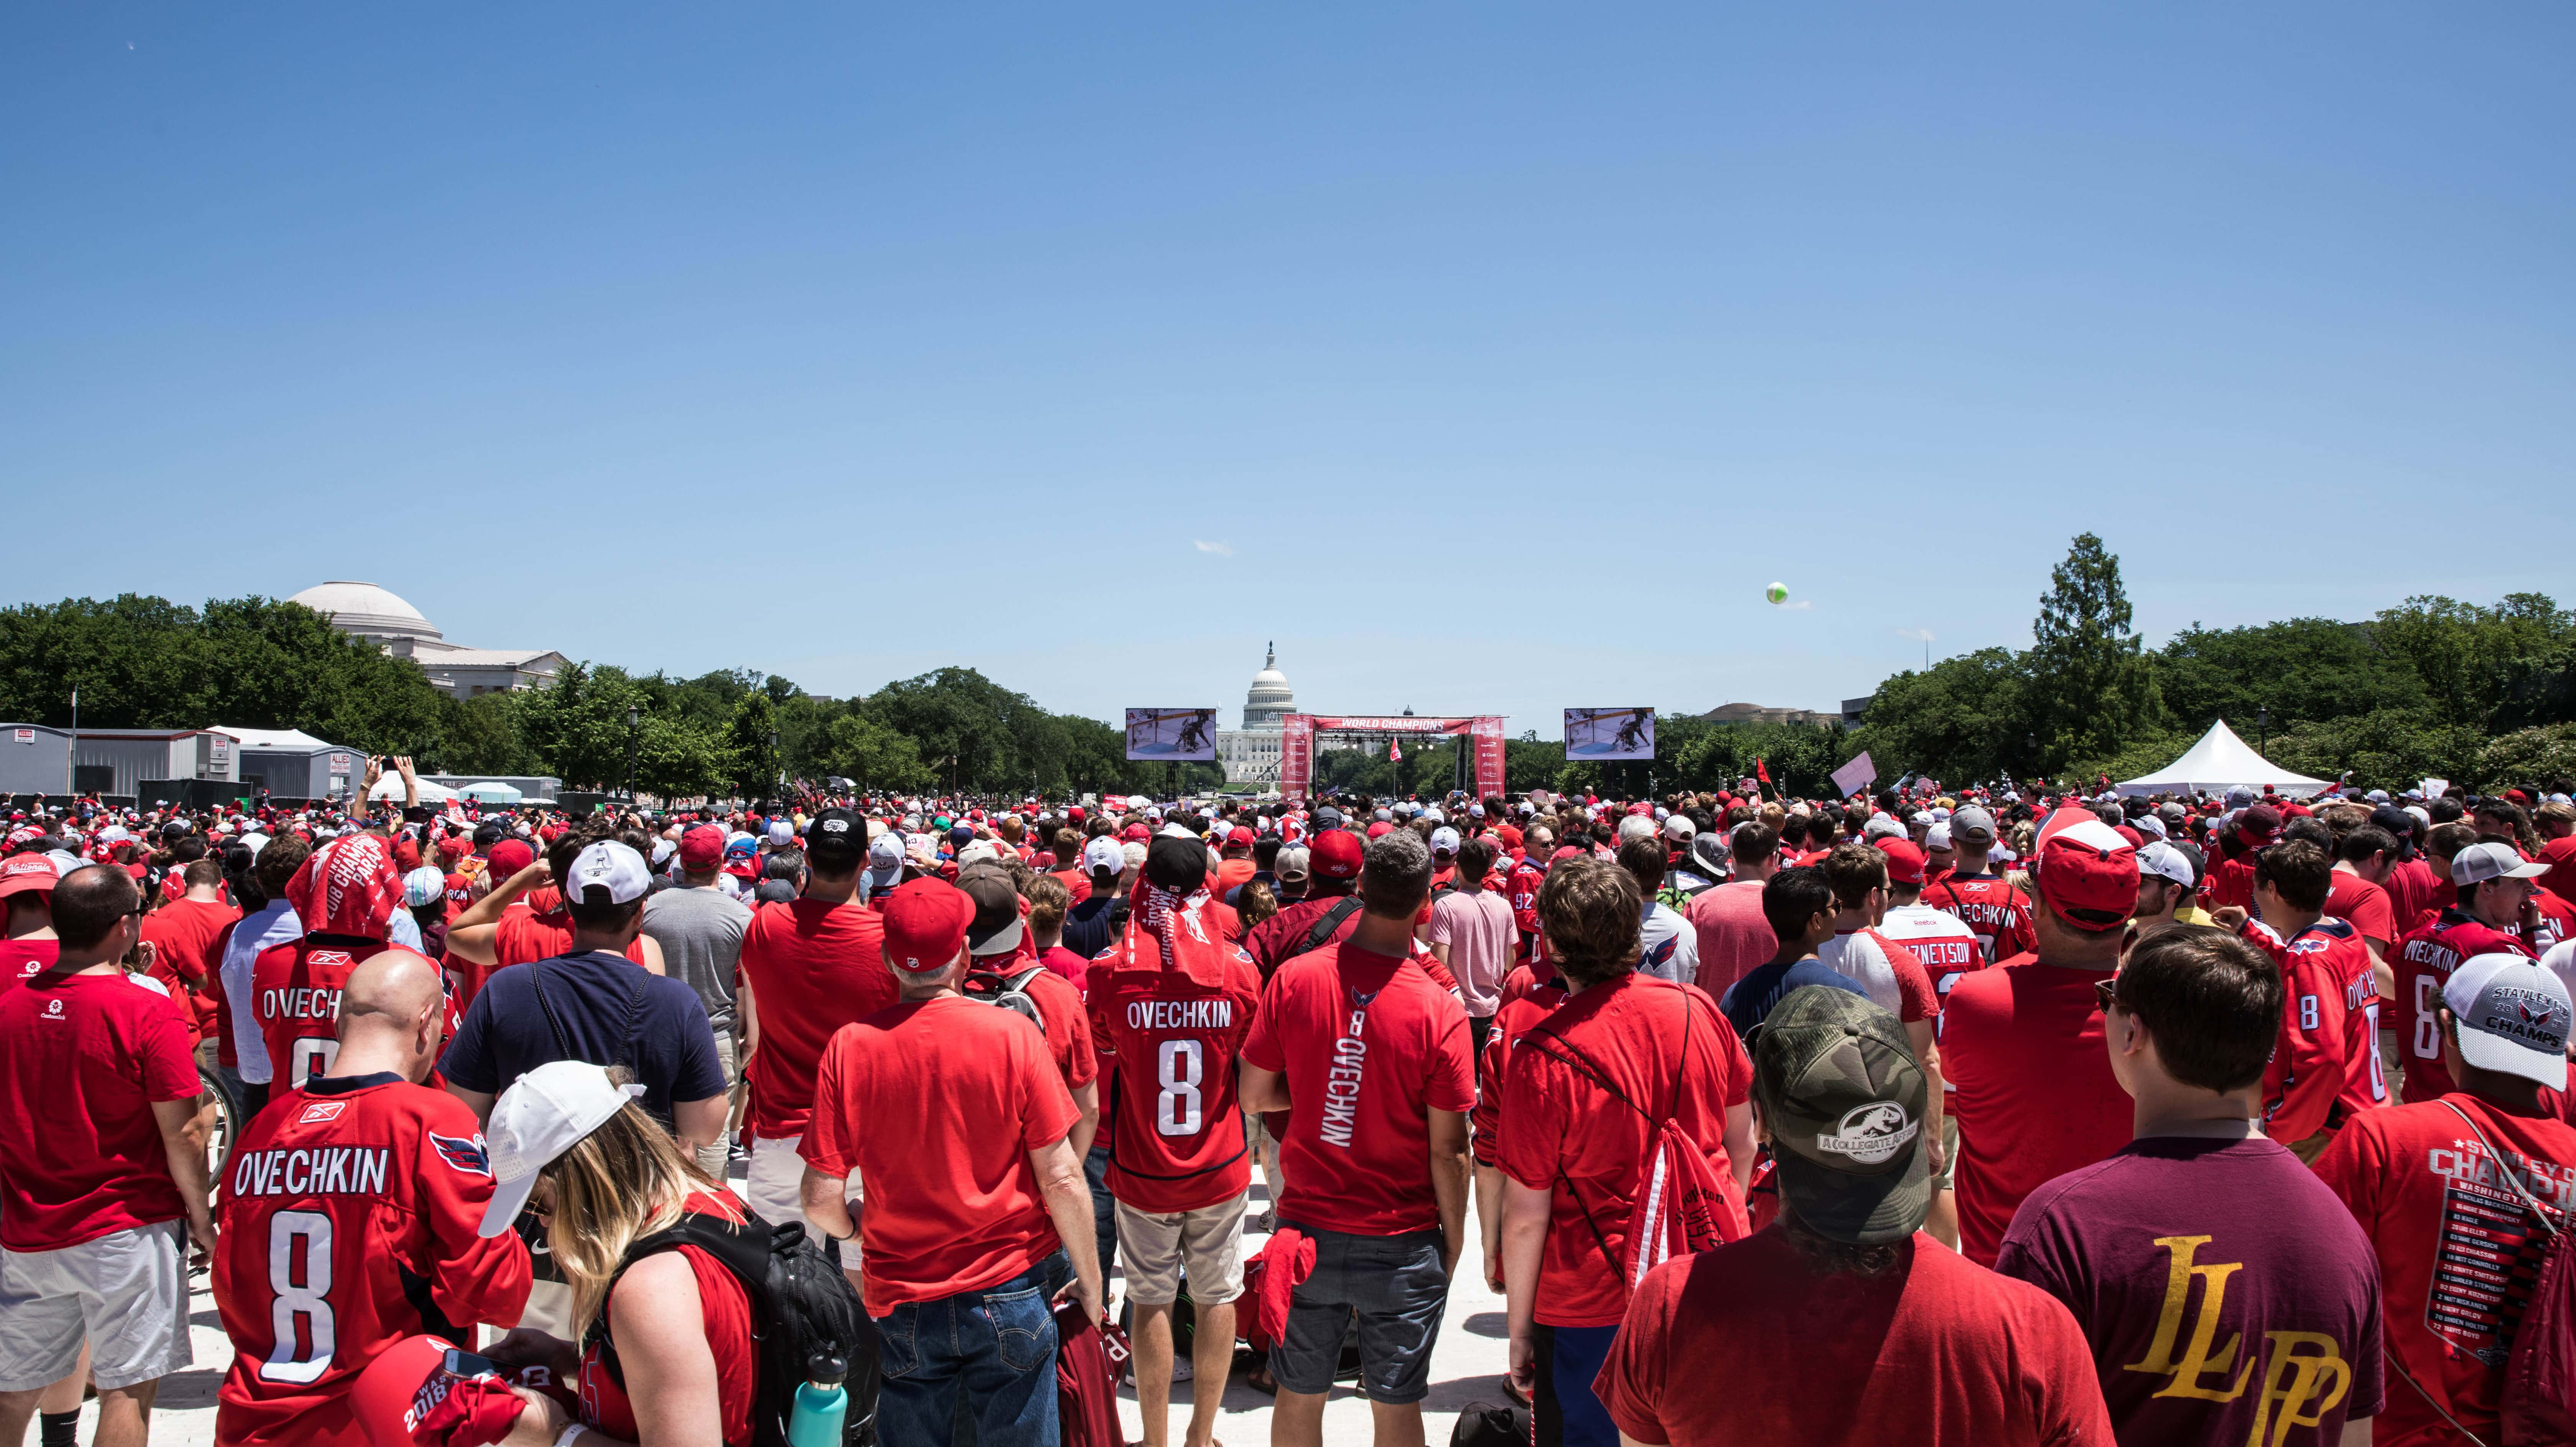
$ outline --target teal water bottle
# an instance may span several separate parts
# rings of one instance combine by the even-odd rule
[[[787,1435],[791,1447],[842,1447],[848,1396],[843,1384],[848,1370],[845,1359],[829,1353],[818,1353],[808,1360],[808,1380],[797,1388]]]

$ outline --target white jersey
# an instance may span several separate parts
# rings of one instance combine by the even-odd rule
[[[1641,923],[1641,956],[1636,968],[1639,973],[1682,984],[1695,984],[1698,966],[1695,929],[1685,917],[1667,905],[1648,900]]]

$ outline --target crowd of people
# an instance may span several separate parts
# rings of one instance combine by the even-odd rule
[[[1314,1447],[1346,1381],[1384,1447],[1421,1444],[1432,1351],[1463,1264],[1503,1301],[1509,1355],[1483,1423],[1536,1443],[2479,1443],[2568,1440],[2576,1280],[2545,1266],[2576,1199],[2576,1114],[2566,1090],[2576,925],[2576,814],[2563,779],[2489,795],[2121,796],[2040,785],[1798,801],[1749,779],[1736,789],[1634,801],[1550,792],[1421,800],[811,798],[781,806],[495,812],[399,804],[175,810],[39,801],[9,817],[0,895],[0,1443],[64,1444],[94,1394],[100,1443],[143,1443],[158,1382],[190,1364],[189,1276],[205,1270],[229,1344],[215,1426],[219,1442],[540,1447],[783,1442],[819,1386],[846,1392],[845,1441],[1106,1446],[1124,1356],[1148,1444],[1210,1447],[1230,1379],[1273,1395],[1272,1442]]]

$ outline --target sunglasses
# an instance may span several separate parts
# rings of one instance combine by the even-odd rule
[[[2118,1003],[2116,995],[2117,976],[2094,982],[2094,990],[2099,1008],[2106,1016]]]

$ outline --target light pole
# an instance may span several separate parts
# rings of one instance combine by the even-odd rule
[[[773,778],[771,801],[775,802],[783,792],[783,760],[779,753],[779,743],[777,730],[773,727],[768,733],[768,748]]]
[[[628,734],[628,763],[626,783],[627,802],[632,805],[635,799],[634,781],[636,760],[637,732],[640,716],[640,708],[631,702],[626,714]]]
[[[2268,740],[2268,704],[2258,705],[2257,717],[2258,727],[2258,754],[2263,754],[2267,748]]]

